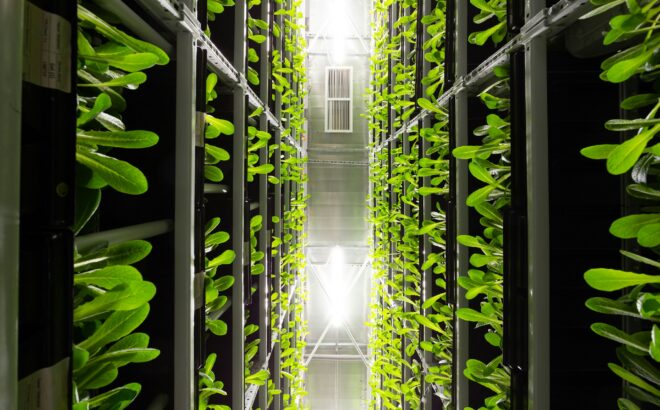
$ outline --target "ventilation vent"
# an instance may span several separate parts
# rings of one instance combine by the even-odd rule
[[[352,116],[353,106],[352,96],[353,92],[353,72],[352,67],[327,67],[326,72],[326,103],[325,132],[341,132],[348,133],[352,132],[353,126],[353,120]]]

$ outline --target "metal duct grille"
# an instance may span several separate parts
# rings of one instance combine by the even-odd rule
[[[353,125],[352,116],[353,107],[352,96],[353,92],[352,81],[353,74],[352,67],[327,67],[326,72],[326,111],[325,132],[352,132]]]

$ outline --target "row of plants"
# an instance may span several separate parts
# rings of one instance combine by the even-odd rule
[[[370,131],[373,135],[372,149],[377,147],[421,109],[429,110],[432,114],[429,127],[420,129],[417,125],[391,149],[387,144],[373,154],[370,170],[372,192],[370,197],[369,220],[375,229],[372,244],[372,300],[369,322],[372,327],[370,346],[372,357],[370,384],[372,391],[372,406],[381,405],[388,408],[401,408],[405,403],[412,408],[419,408],[424,390],[434,385],[436,394],[447,404],[451,401],[451,310],[446,303],[444,254],[445,214],[440,207],[440,200],[448,191],[448,146],[446,114],[432,103],[444,87],[445,1],[437,1],[428,15],[420,16],[427,38],[426,42],[417,38],[417,1],[381,1],[374,4],[373,36],[376,40],[371,63],[372,76],[368,114]],[[433,272],[437,277],[435,283],[438,292],[426,300],[422,298],[422,271]],[[428,195],[435,210],[429,220],[420,221],[420,202]],[[422,78],[417,78],[417,65],[424,62],[415,60],[416,47],[422,47],[421,52],[429,66]],[[426,237],[434,247],[433,251],[420,260],[419,245]],[[432,353],[433,361],[423,366],[424,351]],[[423,327],[429,329],[432,335],[427,341],[422,336]],[[416,82],[424,86],[422,96],[416,96]],[[390,8],[396,8],[397,20],[390,21]],[[420,160],[421,140],[427,147]],[[390,23],[395,35],[389,36]]]
[[[151,131],[127,129],[121,117],[128,107],[123,93],[136,89],[148,79],[145,71],[155,65],[166,65],[170,58],[155,45],[134,38],[106,20],[107,13],[99,13],[93,3],[84,1],[78,4],[77,61],[77,103],[75,220],[73,228],[76,235],[94,232],[99,229],[99,211],[102,207],[102,193],[109,188],[128,195],[144,194],[148,188],[147,179],[139,168],[121,159],[121,149],[139,149],[151,147],[158,142],[158,136]],[[118,378],[120,368],[131,363],[145,363],[159,356],[159,350],[149,347],[149,334],[134,331],[143,323],[149,313],[149,302],[157,292],[154,284],[146,280],[133,265],[147,257],[152,249],[149,241],[135,240],[108,246],[107,244],[87,249],[76,249],[74,257],[73,346],[73,408],[77,410],[100,408],[105,409],[124,409],[132,403],[142,389],[140,383],[130,383],[119,387],[112,384]]]
[[[291,195],[283,200],[289,205],[283,215],[274,215],[271,224],[283,224],[282,237],[272,237],[272,255],[266,255],[259,250],[258,233],[266,227],[263,215],[252,215],[249,228],[250,258],[249,274],[255,278],[265,273],[264,259],[286,250],[281,259],[281,289],[270,288],[271,312],[271,326],[282,351],[282,375],[272,375],[255,360],[258,356],[260,340],[257,325],[250,322],[248,309],[245,327],[245,386],[267,384],[269,404],[275,395],[282,395],[284,408],[300,408],[301,399],[305,396],[303,358],[306,325],[302,313],[305,298],[304,275],[305,264],[303,251],[306,196],[303,190],[306,174],[304,166],[305,160],[285,138],[295,139],[300,145],[303,136],[305,87],[306,77],[304,63],[305,40],[301,34],[301,1],[289,2],[277,0],[273,16],[281,16],[282,23],[274,22],[271,30],[264,16],[259,16],[260,1],[248,2],[248,36],[249,42],[247,79],[252,86],[260,85],[261,80],[256,68],[260,58],[257,46],[267,41],[283,40],[283,50],[273,49],[270,64],[272,80],[273,100],[276,93],[280,95],[283,128],[281,144],[275,145],[268,130],[252,126],[247,126],[247,183],[252,187],[261,175],[266,176],[269,183],[283,192],[285,183],[289,185]],[[207,329],[219,336],[225,336],[228,332],[226,324],[216,312],[222,312],[228,298],[220,293],[233,285],[233,277],[225,275],[215,278],[217,267],[232,264],[235,255],[231,251],[217,247],[230,239],[226,232],[212,232],[220,221],[214,217],[207,227],[207,252],[216,252],[207,261],[207,316]],[[206,154],[205,176],[209,182],[221,182],[223,178],[222,163],[230,158],[225,149],[208,143],[217,136],[233,134],[234,128],[231,122],[212,116],[213,108],[209,104],[206,117]],[[229,407],[211,403],[213,395],[225,395],[222,382],[215,379],[213,368],[218,358],[217,353],[211,353],[200,376],[200,407],[221,409]],[[232,1],[221,1],[209,6],[209,20],[213,20],[228,7],[234,5]],[[207,102],[218,97],[214,89],[218,78],[212,73],[207,80]],[[275,389],[274,377],[290,379],[288,391]],[[281,178],[272,175],[276,152],[281,154]],[[257,119],[264,112],[258,108],[248,116]],[[264,149],[268,151],[267,161],[263,163],[259,152]],[[253,281],[252,294],[258,291],[258,281]],[[290,318],[286,327],[282,329],[284,315]]]
[[[456,319],[474,323],[474,329],[482,333],[486,344],[493,347],[491,351],[470,352],[465,369],[460,369],[469,381],[485,388],[491,395],[485,398],[479,409],[507,409],[511,407],[510,389],[511,379],[509,369],[503,364],[504,272],[504,213],[511,203],[511,149],[510,145],[511,129],[509,114],[510,109],[508,68],[496,66],[494,73],[497,80],[478,95],[480,99],[490,112],[486,117],[486,123],[472,131],[474,136],[481,139],[480,144],[456,147],[451,154],[458,160],[469,160],[468,169],[476,184],[476,188],[469,193],[465,203],[478,215],[483,231],[472,235],[459,235],[456,239],[459,244],[470,249],[469,262],[471,266],[466,275],[457,277],[457,284],[465,290],[465,297],[472,306],[456,310]],[[495,46],[507,36],[507,0],[478,1],[470,0],[478,12],[472,20],[476,25],[491,25],[486,30],[470,33],[468,40],[472,45],[483,46],[489,39]]]
[[[276,36],[283,35],[284,49],[280,52],[274,52],[272,58],[272,79],[273,93],[280,96],[282,104],[281,114],[284,127],[280,149],[282,157],[281,164],[281,184],[287,184],[290,197],[285,199],[288,203],[282,211],[282,237],[273,237],[272,248],[274,253],[280,253],[281,288],[273,290],[272,300],[274,308],[279,307],[282,317],[273,314],[270,321],[284,325],[275,327],[276,336],[281,348],[281,381],[286,381],[282,386],[282,408],[289,410],[304,409],[303,400],[306,396],[304,353],[307,325],[303,312],[307,297],[306,288],[306,260],[304,249],[306,242],[305,224],[307,203],[309,198],[305,191],[307,179],[306,165],[307,159],[288,139],[294,141],[299,146],[303,146],[305,138],[305,100],[307,93],[307,76],[305,60],[306,46],[303,22],[302,1],[294,0],[289,3],[290,7],[278,10],[274,14],[281,16],[283,26],[275,25]],[[276,0],[276,3],[284,4],[283,0]]]
[[[469,359],[463,372],[468,379],[487,388],[494,394],[486,399],[482,408],[493,409],[510,409],[510,373],[503,363],[503,318],[504,314],[503,293],[503,250],[504,244],[503,215],[511,200],[510,179],[511,175],[510,152],[509,87],[507,70],[500,67],[497,71],[500,79],[480,94],[480,98],[491,112],[486,119],[486,124],[474,130],[474,135],[481,138],[481,144],[457,147],[452,153],[456,158],[469,161],[468,169],[480,187],[470,192],[465,204],[479,214],[483,232],[475,235],[461,235],[457,237],[458,243],[471,249],[469,262],[472,268],[468,270],[467,276],[458,277],[458,285],[465,289],[465,298],[473,303],[478,302],[479,309],[467,307],[456,310],[458,319],[475,323],[476,327],[485,329],[484,338],[488,344],[495,348],[491,358],[485,361],[473,358]]]
[[[601,80],[616,84],[626,82],[637,84],[639,91],[621,101],[620,106],[627,113],[626,118],[609,120],[605,124],[605,129],[623,134],[622,142],[616,143],[616,134],[606,137],[609,143],[584,148],[581,152],[585,157],[596,160],[605,160],[607,173],[623,177],[630,205],[623,216],[612,222],[609,232],[627,244],[626,249],[620,251],[623,257],[624,269],[605,267],[590,268],[584,275],[586,282],[594,289],[610,293],[610,297],[596,296],[586,301],[586,306],[593,311],[608,315],[610,323],[593,323],[591,329],[597,334],[618,344],[616,351],[618,362],[608,364],[609,369],[624,382],[625,397],[617,399],[618,409],[636,410],[646,406],[660,406],[660,293],[657,288],[660,278],[658,274],[660,247],[660,145],[656,136],[660,129],[660,119],[655,118],[660,107],[659,69],[657,51],[660,41],[657,22],[660,11],[660,3],[654,0],[592,1],[595,9],[582,18],[588,18],[607,12],[612,14],[604,40],[605,45],[620,44],[622,51],[604,60],[601,65]],[[613,195],[620,195],[617,190]]]
[[[403,380],[403,366],[409,365],[402,353],[404,338],[402,316],[403,277],[401,271],[395,279],[393,259],[397,256],[391,246],[401,234],[396,218],[402,216],[402,203],[392,198],[394,187],[388,183],[389,157],[401,152],[400,146],[391,153],[388,145],[375,155],[370,164],[370,179],[373,189],[370,199],[369,221],[375,229],[372,247],[372,298],[369,317],[369,323],[372,329],[369,341],[371,356],[370,384],[372,393],[370,407],[403,408],[403,400],[417,401],[419,396],[419,385]],[[390,26],[397,23],[391,20],[390,8],[402,9],[399,1],[380,1],[373,4],[372,33],[376,42],[371,60],[372,79],[369,94],[368,116],[374,144],[386,139],[390,128],[401,124],[400,117],[403,104],[397,102],[409,99],[409,87],[399,87],[398,94],[394,91],[396,84],[409,73],[401,62],[401,34],[391,36]],[[397,66],[400,77],[390,71],[390,62],[400,62]],[[399,177],[397,186],[400,192],[402,181]],[[397,119],[390,124],[390,114]],[[406,384],[406,393],[401,387]]]

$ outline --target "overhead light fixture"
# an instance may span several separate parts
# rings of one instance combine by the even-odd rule
[[[340,327],[344,321],[347,310],[345,296],[345,283],[343,276],[346,266],[344,260],[344,252],[339,246],[335,246],[332,250],[329,257],[329,264],[327,286],[331,304],[330,309],[332,313],[332,322],[335,327]]]
[[[346,46],[347,48],[346,34],[348,27],[347,21],[348,19],[347,10],[345,0],[336,0],[333,2],[329,2],[330,12],[328,25],[329,29],[328,31],[330,39],[332,43],[330,53],[332,62],[337,65],[343,64],[346,57]]]

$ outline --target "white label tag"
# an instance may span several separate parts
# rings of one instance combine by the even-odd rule
[[[52,89],[56,89],[67,93],[71,93],[71,65],[72,41],[71,24],[61,16],[45,11],[29,2],[26,2],[24,26],[24,43],[23,76],[24,81],[40,86]]]
[[[67,410],[67,404],[70,393],[68,384],[69,362],[69,358],[65,358],[54,365],[37,371],[19,381],[19,410]]]

